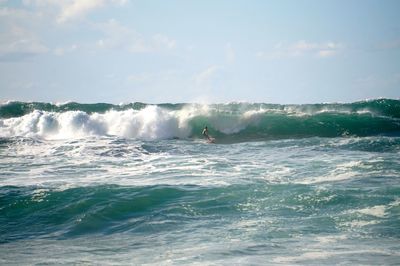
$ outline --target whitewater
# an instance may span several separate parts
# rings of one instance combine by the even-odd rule
[[[134,103],[116,105],[104,103],[88,104],[71,102],[62,104],[8,101],[0,104],[0,265],[82,264],[122,265],[334,265],[338,264],[377,265],[399,265],[400,259],[400,101],[393,99],[376,99],[358,102],[292,105],[256,103],[198,104],[156,104]],[[216,144],[208,144],[200,133],[206,125]]]

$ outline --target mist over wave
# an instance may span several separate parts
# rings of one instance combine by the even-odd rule
[[[166,104],[152,105],[141,103],[134,103],[122,105],[115,105],[102,103],[92,104],[69,103],[63,104],[12,102],[6,103],[0,106],[0,137],[6,138],[17,136],[51,139],[67,139],[80,138],[88,136],[105,136],[109,135],[144,140],[153,140],[179,138],[200,138],[203,126],[208,125],[211,135],[222,141],[230,142],[269,139],[318,137],[359,136],[384,135],[398,135],[400,131],[400,100],[380,99],[344,104],[324,104],[286,105],[255,103],[237,103],[204,105],[198,104]]]

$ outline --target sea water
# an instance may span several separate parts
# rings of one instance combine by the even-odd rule
[[[121,105],[68,103],[64,104],[5,102],[0,107],[0,265],[62,264],[199,265],[376,264],[400,264],[400,100],[381,99],[346,104],[283,105],[239,103],[206,105],[198,104],[170,104],[150,105],[139,103]],[[216,138],[216,144],[208,144],[201,136],[202,128],[207,125],[211,136]]]

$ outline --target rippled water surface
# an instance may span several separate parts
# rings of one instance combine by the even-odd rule
[[[2,138],[0,146],[0,264],[84,263],[103,264],[220,264],[224,265],[239,264],[400,264],[399,244],[400,240],[400,162],[399,158],[400,138],[387,136],[285,139],[221,144],[208,144],[199,139],[187,139],[143,141],[109,136],[93,136],[79,139],[51,140],[23,137]]]

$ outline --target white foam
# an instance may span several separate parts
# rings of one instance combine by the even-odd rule
[[[386,216],[386,206],[382,205],[378,205],[378,206],[371,207],[358,210],[358,212],[364,214],[377,217],[382,218]]]
[[[331,170],[324,175],[312,176],[301,179],[295,182],[302,184],[313,184],[329,182],[338,182],[355,178],[357,178],[360,174],[359,168],[365,168],[362,161],[357,160],[355,161],[350,161],[337,164],[335,168]]]
[[[323,244],[330,244],[345,240],[347,237],[346,235],[342,235],[336,236],[329,235],[327,236],[319,236],[315,238],[318,242],[318,245]]]
[[[372,225],[378,224],[382,221],[381,219],[385,218],[387,215],[387,210],[391,208],[397,204],[397,200],[387,205],[378,205],[364,208],[360,209],[354,209],[344,212],[345,214],[349,214],[356,215],[356,217],[352,219],[354,220],[343,222],[342,225],[344,226],[352,228],[357,228]]]
[[[271,260],[275,263],[293,263],[302,261],[307,260],[323,259],[336,255],[336,253],[323,251],[308,251],[310,252],[305,252],[302,254],[298,256],[294,256],[276,257]]]
[[[286,256],[276,257],[272,259],[273,262],[278,263],[296,263],[315,260],[327,259],[331,257],[334,257],[346,255],[355,255],[359,256],[364,254],[368,254],[387,255],[385,256],[393,255],[397,255],[397,253],[389,252],[382,250],[374,248],[375,249],[364,249],[360,250],[356,249],[354,250],[338,251],[327,251],[318,249],[314,250],[305,250],[302,254],[294,256]]]
[[[397,198],[396,200],[388,205],[390,209],[391,208],[396,207],[400,205],[400,198]]]
[[[46,139],[62,139],[79,138],[96,135],[100,136],[109,135],[147,140],[175,138],[174,137],[184,138],[189,136],[191,129],[187,123],[188,119],[192,117],[195,112],[187,108],[177,111],[171,111],[155,106],[148,106],[142,110],[109,111],[103,114],[95,113],[90,115],[82,111],[70,111],[61,113],[40,111],[36,110],[21,117],[12,118],[1,120],[0,127],[0,137],[11,137],[15,136],[34,137],[38,137]]]
[[[342,181],[346,180],[351,179],[357,176],[358,175],[354,172],[351,172],[337,173],[334,171],[333,171],[327,175],[325,175],[314,177],[304,179],[297,182],[297,183],[302,184],[313,184],[329,182],[335,182]]]
[[[0,100],[0,106],[7,105],[14,102],[18,102],[15,100]]]
[[[245,129],[250,125],[257,125],[260,121],[265,113],[271,111],[266,109],[253,110],[242,112],[239,115],[221,111],[208,105],[190,104],[178,110],[170,110],[154,105],[150,105],[140,110],[133,110],[133,109],[121,111],[111,110],[105,113],[95,113],[91,114],[81,111],[53,112],[41,111],[36,110],[23,116],[0,120],[0,137],[22,136],[27,137],[40,137],[46,139],[60,139],[81,138],[87,136],[98,135],[100,136],[109,135],[146,140],[167,139],[176,137],[183,138],[190,136],[192,130],[189,124],[190,120],[196,117],[207,117],[210,126],[217,131],[227,134],[237,133]]]
[[[356,221],[352,221],[343,223],[344,226],[347,226],[351,228],[360,227],[362,227],[370,225],[378,224],[380,222],[375,220],[371,221],[359,220],[354,220]]]
[[[66,100],[68,101],[56,102],[53,104],[59,107],[63,105],[70,104],[68,103],[72,103],[75,101],[70,100]]]

